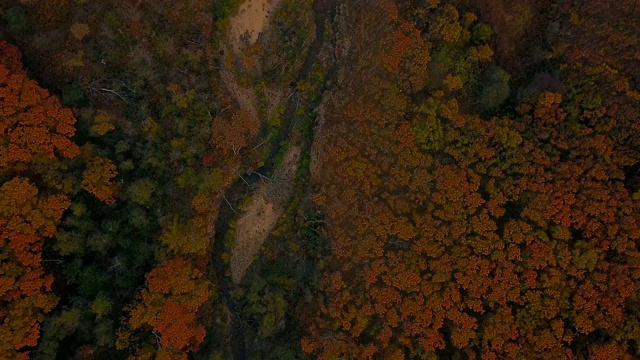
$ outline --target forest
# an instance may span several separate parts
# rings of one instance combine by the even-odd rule
[[[611,360],[640,358],[640,4],[637,0],[477,0],[1,0],[0,11],[0,359],[34,360],[93,359],[161,360],[358,359],[540,359]]]

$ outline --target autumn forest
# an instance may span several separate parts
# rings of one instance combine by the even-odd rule
[[[91,359],[167,360],[350,359],[540,359],[611,360],[640,358],[640,5],[639,1],[501,0],[0,0],[0,359],[34,360]]]

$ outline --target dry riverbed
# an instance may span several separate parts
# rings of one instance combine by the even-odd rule
[[[249,204],[245,206],[236,223],[236,237],[231,252],[230,266],[233,282],[238,283],[242,278],[283,212],[285,203],[293,189],[292,185],[301,151],[299,147],[291,146],[271,179],[263,181],[253,193]],[[228,40],[234,51],[234,55],[242,57],[242,49],[256,42],[260,33],[267,32],[272,14],[276,11],[282,0],[246,0],[240,7],[238,14],[231,19],[228,34]],[[222,69],[222,79],[230,90],[242,109],[257,119],[258,115],[256,96],[254,90],[240,84],[229,69]],[[269,107],[273,109],[281,102],[287,99],[279,89],[265,89],[270,101]]]

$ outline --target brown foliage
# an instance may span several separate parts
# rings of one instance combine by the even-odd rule
[[[216,147],[222,150],[224,154],[231,152],[236,154],[247,145],[251,138],[257,134],[258,126],[252,118],[250,112],[242,111],[233,115],[231,119],[219,118],[215,118],[213,127],[212,142]]]

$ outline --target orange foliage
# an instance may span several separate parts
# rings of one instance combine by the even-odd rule
[[[44,240],[56,234],[56,227],[70,203],[67,185],[51,180],[65,176],[49,176],[59,171],[62,158],[75,158],[79,153],[79,149],[70,139],[74,134],[75,120],[71,111],[63,108],[57,98],[51,95],[34,81],[29,79],[22,67],[18,48],[0,40],[0,182],[0,290],[0,359],[28,359],[29,349],[37,344],[40,331],[40,324],[57,303],[57,298],[51,293],[52,277],[43,272],[41,254]]]
[[[140,293],[140,300],[131,310],[128,323],[130,330],[120,334],[121,339],[126,338],[131,331],[148,328],[157,336],[157,340],[164,352],[156,353],[157,358],[179,358],[186,357],[186,353],[197,350],[204,339],[205,329],[197,320],[197,310],[211,297],[211,290],[209,282],[203,278],[203,274],[195,268],[189,260],[178,257],[160,264],[147,275],[147,288]],[[136,357],[143,357],[141,352]],[[119,345],[120,349],[126,345]]]
[[[411,41],[421,41],[404,28],[399,13],[388,10],[399,24],[384,35],[399,50],[386,58],[362,62],[373,68],[357,69],[368,77],[354,80],[354,84],[368,83],[364,90],[347,87],[343,91],[353,97],[329,109],[323,132],[333,135],[317,144],[323,157],[317,176],[319,189],[314,199],[327,215],[333,252],[331,266],[323,284],[326,300],[318,304],[318,317],[310,322],[308,336],[301,342],[304,350],[320,359],[347,358],[381,358],[400,354],[407,358],[436,358],[439,350],[453,351],[460,357],[493,359],[526,357],[543,359],[574,358],[575,343],[583,344],[593,358],[628,358],[633,348],[628,342],[640,339],[633,307],[637,307],[640,272],[639,232],[640,206],[625,186],[624,168],[640,161],[640,155],[629,146],[636,124],[627,119],[617,126],[613,118],[607,127],[594,120],[599,116],[609,116],[609,110],[592,110],[587,118],[573,110],[569,101],[556,93],[542,93],[536,102],[519,107],[517,118],[483,118],[457,113],[457,107],[441,93],[424,103],[411,103],[412,89],[389,81],[390,76],[402,84],[403,59],[392,56],[408,53]],[[417,149],[406,121],[420,106],[429,107],[441,124],[441,146],[422,152]],[[447,7],[440,25],[442,41],[453,41],[457,12]],[[607,344],[590,343],[600,333],[611,339]]]
[[[57,156],[68,158],[73,158],[80,153],[79,148],[70,139],[75,133],[75,119],[71,111],[62,107],[59,100],[28,77],[20,65],[20,57],[18,49],[1,40],[0,42],[0,109],[0,175],[7,175],[9,171],[29,164],[38,165],[49,163]]]
[[[87,168],[83,173],[82,188],[91,193],[102,201],[111,204],[115,202],[114,196],[117,190],[116,186],[112,183],[112,179],[117,175],[116,167],[111,160],[98,157],[92,159],[87,162]]]
[[[245,110],[233,115],[231,119],[218,118],[214,118],[212,141],[215,146],[220,149],[226,154],[230,151],[236,154],[247,145],[251,138],[257,134],[258,126],[250,114]]]

